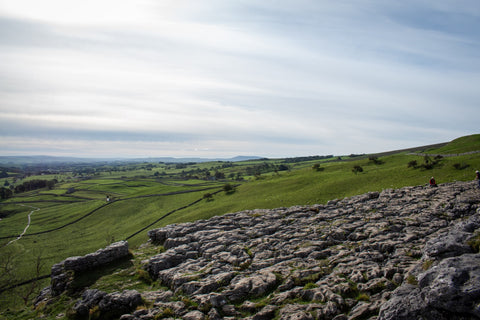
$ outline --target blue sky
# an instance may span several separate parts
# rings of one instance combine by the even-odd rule
[[[337,1],[211,0],[95,0],[0,0],[0,155],[30,155],[34,154],[99,157],[150,157],[155,156],[194,157],[227,157],[241,155],[276,157],[379,152],[447,141],[480,131],[480,2],[476,0]]]

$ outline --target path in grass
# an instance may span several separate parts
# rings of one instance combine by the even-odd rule
[[[61,226],[55,228],[37,232],[24,235],[30,224],[30,215],[34,212],[32,211],[29,215],[29,222],[23,233],[17,237],[17,235],[4,236],[0,237],[0,239],[6,239],[16,237],[17,239],[10,241],[7,245],[21,238],[23,235],[28,236],[32,236],[54,232],[77,223],[87,217],[91,215],[100,209],[104,208],[106,206],[116,202],[125,201],[142,198],[156,197],[165,196],[169,196],[196,192],[205,191],[218,188],[217,186],[204,188],[178,191],[176,191],[158,194],[153,194],[136,196],[124,198],[117,199],[114,201],[106,203],[94,209],[82,216],[76,219]],[[191,204],[174,210],[174,212],[183,209],[194,204],[199,201],[199,200]],[[44,202],[57,202],[55,201],[47,200]],[[166,216],[170,215],[173,212],[169,212]],[[214,194],[221,191],[221,190],[213,193]],[[204,198],[200,198],[201,201]],[[35,208],[34,206],[30,208]],[[159,221],[157,220],[155,223]]]
[[[31,223],[31,216],[35,211],[39,211],[41,209],[36,207],[31,206],[27,206],[22,204],[19,204],[22,206],[29,207],[33,209],[28,215],[28,221],[26,226],[23,231],[16,239],[12,240],[5,245],[7,246],[16,241],[17,241],[22,238],[23,235],[25,234]]]

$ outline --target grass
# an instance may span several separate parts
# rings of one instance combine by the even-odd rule
[[[346,197],[367,192],[413,185],[426,185],[431,176],[435,176],[437,183],[473,180],[475,168],[480,168],[480,157],[478,153],[444,158],[431,170],[407,168],[407,164],[413,159],[422,164],[423,156],[409,155],[405,152],[378,157],[382,164],[375,164],[366,157],[350,158],[339,162],[337,157],[327,159],[287,164],[291,170],[265,173],[255,177],[245,177],[243,182],[229,181],[182,180],[179,176],[183,170],[198,170],[223,171],[228,178],[230,173],[246,172],[247,168],[267,162],[272,165],[282,164],[282,159],[247,161],[223,167],[224,163],[215,162],[190,165],[183,169],[178,169],[173,165],[156,164],[152,171],[145,170],[138,164],[118,167],[119,172],[112,170],[93,176],[86,180],[64,174],[60,183],[52,190],[39,190],[23,194],[3,202],[0,206],[0,235],[16,235],[24,230],[31,207],[41,208],[33,213],[31,225],[22,239],[6,247],[2,246],[11,239],[0,240],[0,258],[14,253],[15,258],[16,276],[19,280],[32,278],[32,262],[40,255],[42,263],[42,273],[49,273],[51,265],[71,256],[88,254],[115,241],[124,239],[168,213],[174,212],[148,229],[153,229],[170,224],[205,219],[217,215],[249,209],[271,208],[324,203],[332,199]],[[429,153],[459,153],[480,150],[480,134],[457,139],[441,148],[428,150]],[[101,288],[115,287],[122,277],[129,278],[137,272],[130,266],[123,271],[113,271],[114,276],[102,275],[94,282]],[[147,229],[129,240],[130,247],[134,249],[147,241]],[[0,310],[18,307],[17,303],[2,294]],[[239,185],[232,194],[221,191],[226,182]],[[126,285],[131,287],[148,285],[137,279]],[[205,193],[219,191],[209,200],[203,199]],[[355,174],[351,171],[354,166],[362,166],[363,172]],[[321,163],[322,171],[311,169],[315,163]],[[456,169],[454,163],[465,163],[465,169]],[[115,201],[107,204],[105,200],[108,193]],[[75,192],[66,197],[65,193],[70,188],[75,188]],[[156,171],[167,174],[162,177],[153,176]],[[55,229],[59,230],[37,235],[31,234]],[[22,206],[13,202],[33,201]],[[200,199],[202,200],[187,208],[180,209]],[[78,202],[72,203],[58,202],[58,200]],[[167,194],[186,191],[195,191],[187,193]],[[79,222],[68,224],[83,217]],[[200,190],[208,187],[214,188],[210,190]]]
[[[456,154],[469,152],[474,151],[479,151],[480,139],[480,133],[472,135],[461,137],[452,141],[443,147],[435,149],[425,150],[429,153],[442,154]]]

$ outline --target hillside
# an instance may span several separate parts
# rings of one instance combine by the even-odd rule
[[[480,301],[480,257],[478,244],[480,232],[480,193],[473,182],[463,183],[442,184],[437,188],[419,186],[373,192],[340,200],[333,200],[324,205],[302,206],[264,210],[248,210],[190,223],[173,225],[149,231],[150,243],[133,252],[131,266],[114,268],[108,275],[101,271],[101,263],[111,265],[113,258],[126,259],[128,243],[118,243],[93,255],[68,259],[52,267],[52,287],[44,291],[37,303],[36,316],[58,318],[66,314],[75,319],[265,319],[372,319],[459,319],[476,319],[478,312],[475,307]],[[61,312],[52,310],[52,305],[69,305]],[[83,277],[88,273],[88,283]]]
[[[41,167],[38,172],[32,171],[37,167],[29,167],[27,172],[5,167],[8,177],[0,179],[0,184],[14,186],[36,179],[56,179],[54,187],[14,194],[11,198],[0,201],[0,253],[2,268],[6,271],[0,281],[0,315],[6,310],[24,310],[24,302],[30,307],[33,297],[50,282],[48,278],[8,290],[13,285],[39,277],[49,277],[53,265],[69,257],[88,254],[119,240],[128,240],[130,249],[135,251],[148,241],[147,230],[177,223],[193,222],[232,212],[283,207],[325,205],[332,199],[341,199],[369,192],[382,192],[382,190],[425,185],[433,174],[440,184],[458,181],[471,181],[474,177],[474,170],[480,167],[480,154],[470,152],[480,150],[479,134],[457,139],[447,144],[440,144],[437,149],[421,147],[378,155],[309,157],[282,159],[263,159],[240,162],[221,162],[174,164],[157,163],[83,164],[72,166]],[[414,151],[438,154],[452,150],[454,156],[444,157],[409,154]],[[229,191],[225,190],[226,185],[235,186]],[[361,167],[362,171],[355,171],[355,167]]]

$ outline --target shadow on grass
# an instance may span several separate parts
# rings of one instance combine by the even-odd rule
[[[103,266],[93,269],[85,271],[75,275],[69,289],[70,293],[73,294],[77,293],[87,287],[91,286],[96,283],[99,279],[103,277],[111,274],[118,271],[130,268],[134,266],[133,262],[131,260],[133,255],[129,255],[129,256],[115,261]]]

